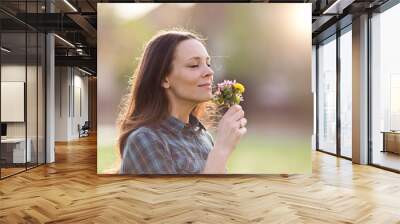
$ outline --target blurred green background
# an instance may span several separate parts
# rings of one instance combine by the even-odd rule
[[[311,173],[311,150],[309,150],[309,143],[303,139],[276,139],[278,138],[266,139],[265,137],[254,134],[244,137],[229,159],[227,169],[229,174],[266,174],[307,173]],[[98,161],[98,173],[108,173],[115,168],[115,162],[117,156],[112,145],[108,146],[99,146],[97,153],[101,155]]]
[[[122,96],[127,93],[130,78],[137,65],[145,43],[160,30],[179,27],[194,31],[206,38],[207,49],[211,57],[211,66],[215,73],[214,77],[215,83],[227,79],[235,79],[245,85],[246,90],[242,104],[248,120],[248,131],[228,161],[228,173],[304,173],[311,172],[311,144],[313,108],[311,88],[311,4],[217,3],[208,4],[182,3],[121,3],[115,4],[99,3],[98,8],[98,142],[98,173],[110,173],[116,159],[115,141],[117,136],[116,121]]]

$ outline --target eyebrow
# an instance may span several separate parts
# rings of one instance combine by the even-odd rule
[[[192,57],[187,60],[196,59],[203,59],[201,57],[195,56],[196,57]],[[211,58],[207,56],[206,58],[207,60],[211,60]]]

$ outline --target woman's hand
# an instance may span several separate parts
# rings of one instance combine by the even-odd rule
[[[223,116],[218,125],[216,140],[215,145],[215,149],[222,150],[221,153],[225,153],[228,156],[233,152],[240,139],[247,131],[246,127],[247,121],[244,117],[244,111],[240,105],[233,105]]]
[[[233,151],[241,138],[247,131],[246,127],[247,121],[244,117],[244,112],[240,105],[233,105],[223,116],[219,123],[217,130],[217,134],[216,139],[213,150],[209,153],[208,157],[203,173],[211,173],[222,174],[226,172],[226,163],[230,155]]]

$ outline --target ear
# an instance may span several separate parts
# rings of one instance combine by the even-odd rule
[[[170,84],[169,79],[170,78],[166,77],[162,80],[161,86],[162,84],[162,88],[163,87],[166,89],[170,88]]]

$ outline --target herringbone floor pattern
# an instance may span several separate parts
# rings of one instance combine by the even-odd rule
[[[39,167],[24,173],[0,181],[0,223],[372,223],[400,223],[400,175],[368,166],[352,165],[350,161],[336,158],[316,151],[313,155],[313,175],[291,175],[287,177],[276,175],[195,176],[187,177],[167,177],[97,176],[96,171],[96,138],[90,137],[68,144],[59,144],[56,148],[56,163]]]

